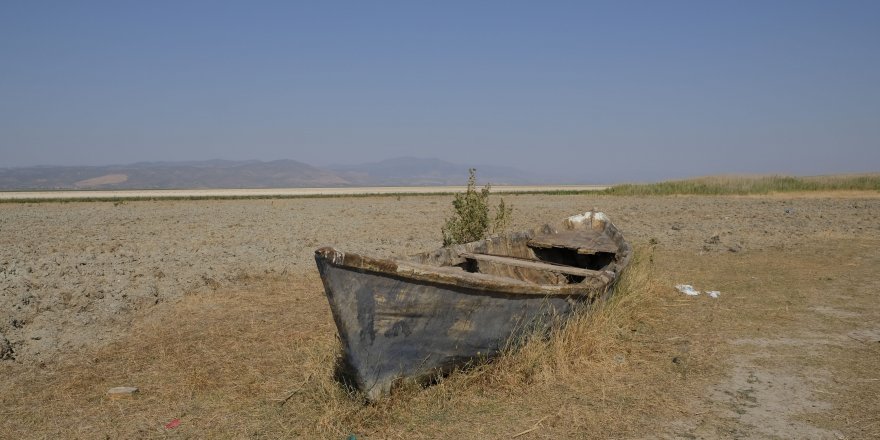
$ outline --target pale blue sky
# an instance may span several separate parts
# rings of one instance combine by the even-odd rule
[[[400,156],[434,157],[461,163],[493,163],[594,181],[649,180],[721,173],[773,173],[810,174],[880,171],[880,1],[838,1],[454,2],[387,2],[5,1],[0,16],[0,167],[43,165],[90,165],[164,160],[237,159],[294,159],[317,165],[365,162]]]

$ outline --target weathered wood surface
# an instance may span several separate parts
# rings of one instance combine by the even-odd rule
[[[560,285],[540,284],[517,278],[488,273],[472,273],[455,266],[439,266],[408,260],[379,259],[357,254],[341,252],[333,248],[326,247],[316,250],[316,261],[326,260],[332,264],[368,272],[379,273],[415,282],[446,285],[500,292],[511,295],[560,296],[579,296],[590,297],[602,292],[616,278],[616,272],[608,270],[601,272],[597,277],[588,277],[580,283]],[[456,259],[464,260],[455,251]]]
[[[612,253],[618,252],[619,246],[608,236],[601,231],[589,231],[574,230],[570,231],[560,231],[552,233],[542,233],[537,235],[528,242],[529,246],[535,247],[550,248],[555,247],[562,248],[577,249],[578,253],[585,254],[590,254],[599,252]]]
[[[345,369],[358,388],[372,401],[386,395],[397,380],[423,380],[476,359],[491,357],[522,335],[537,329],[546,329],[556,321],[552,317],[564,318],[582,305],[608,296],[615,281],[630,259],[631,249],[619,232],[602,213],[588,213],[567,218],[562,233],[545,226],[543,234],[557,234],[554,248],[539,256],[531,246],[535,231],[516,232],[462,245],[451,246],[404,259],[382,259],[342,252],[329,247],[316,250],[315,257],[342,344]],[[596,244],[605,256],[581,255],[581,245]],[[611,253],[604,239],[596,238],[598,232],[617,246]],[[552,262],[538,261],[548,257]]]
[[[388,393],[393,383],[400,378],[423,379],[480,357],[490,357],[498,353],[511,338],[550,325],[549,316],[568,315],[577,301],[564,297],[545,297],[534,295],[503,295],[493,291],[473,289],[452,285],[435,285],[342,267],[319,261],[319,268],[342,342],[347,372],[371,402]]]
[[[592,270],[557,264],[553,264],[519,258],[494,255],[465,253],[459,255],[466,259],[471,259],[479,261],[486,261],[514,266],[541,270],[580,276],[592,276],[600,274],[600,271]]]

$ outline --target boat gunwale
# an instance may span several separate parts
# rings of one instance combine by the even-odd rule
[[[572,216],[562,221],[567,230],[575,229],[579,226],[594,229],[598,228],[618,245],[618,251],[614,261],[594,275],[588,275],[581,282],[566,284],[538,284],[506,277],[474,272],[452,270],[452,265],[435,265],[416,262],[409,258],[379,258],[353,253],[344,252],[330,246],[320,248],[315,251],[315,257],[334,266],[353,269],[361,272],[393,277],[406,281],[419,281],[438,286],[453,286],[480,291],[495,292],[505,295],[514,295],[592,298],[607,294],[616,283],[621,273],[628,265],[632,257],[632,247],[623,238],[620,232],[604,213],[592,211]],[[440,252],[452,252],[457,256],[462,252],[473,252],[478,245],[504,237],[516,239],[530,239],[536,235],[534,229],[491,236],[483,240],[441,248],[431,252],[426,252],[418,255],[428,255]],[[544,229],[554,229],[545,224]]]
[[[429,284],[441,286],[454,286],[473,290],[497,293],[504,295],[581,297],[593,297],[605,291],[617,279],[615,272],[605,270],[599,276],[588,277],[580,283],[559,285],[528,283],[510,278],[479,273],[442,271],[440,266],[434,266],[393,259],[381,259],[353,253],[342,252],[332,247],[325,247],[316,250],[316,256],[322,258],[329,264],[344,268],[398,278],[404,281],[416,280]]]
[[[406,270],[389,272],[367,267],[361,267],[349,264],[336,264],[329,261],[326,262],[340,269],[386,277],[409,283],[448,289],[475,295],[498,297],[514,297],[531,298],[552,296],[552,297],[575,298],[582,299],[586,297],[591,298],[599,293],[580,283],[566,286],[546,285],[535,284],[513,280],[508,284],[492,284],[486,280],[476,279],[475,275],[480,275],[507,280],[507,278],[483,274],[475,274],[467,272],[462,273],[467,279],[459,280],[423,275],[420,270],[418,274]],[[568,289],[553,291],[539,291],[541,287],[568,287]],[[456,277],[452,274],[442,274],[451,277]],[[414,269],[410,267],[404,269]]]

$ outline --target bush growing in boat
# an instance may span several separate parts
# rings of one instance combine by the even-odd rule
[[[476,169],[470,168],[466,193],[456,194],[453,203],[453,214],[446,222],[442,229],[444,246],[470,242],[482,239],[491,234],[502,232],[510,225],[512,213],[512,207],[505,204],[502,198],[495,210],[495,216],[490,218],[488,199],[491,186],[488,184],[480,190],[476,190]]]

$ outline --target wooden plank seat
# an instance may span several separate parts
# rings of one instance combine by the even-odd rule
[[[529,247],[548,248],[564,248],[576,250],[578,254],[615,253],[619,250],[617,244],[609,237],[605,234],[597,232],[593,233],[578,230],[576,231],[561,231],[553,233],[540,233],[528,241]]]
[[[585,277],[599,275],[601,271],[592,270],[570,266],[550,263],[513,257],[485,254],[464,253],[458,254],[463,258],[479,261],[483,261],[508,265],[513,266],[547,271],[571,275],[581,276]]]

